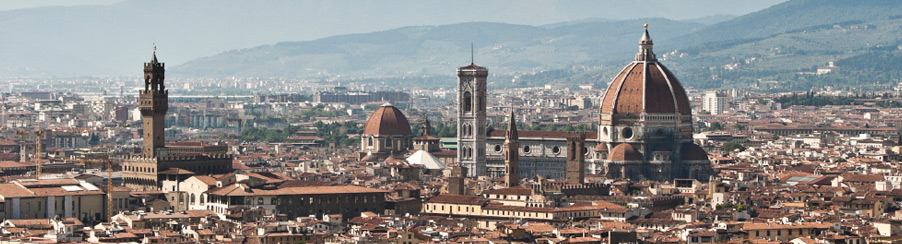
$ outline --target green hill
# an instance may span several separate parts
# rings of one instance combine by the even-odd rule
[[[492,68],[492,74],[507,75],[568,67],[572,65],[602,59],[609,56],[623,55],[632,52],[641,33],[642,20],[626,21],[592,21],[542,27],[496,23],[476,22],[437,26],[408,27],[379,32],[336,36],[312,41],[287,42],[227,52],[190,61],[171,70],[174,73],[182,75],[212,76],[266,76],[329,77],[339,75],[347,77],[445,75],[452,73],[454,68],[465,65],[470,62],[470,43],[474,44],[476,63]],[[655,35],[666,38],[682,35],[703,26],[697,23],[657,19],[651,19],[659,29]]]
[[[840,87],[858,87],[863,83],[865,88],[879,90],[902,80],[902,69],[890,64],[899,62],[902,57],[902,38],[899,34],[902,28],[902,1],[826,1],[798,0],[783,3],[761,11],[709,26],[683,36],[662,41],[651,32],[657,43],[673,42],[670,47],[656,45],[655,51],[686,85],[703,88],[738,87],[771,90],[805,90],[815,87],[831,86]],[[607,68],[601,71],[554,70],[521,77],[526,83],[540,83],[544,80],[554,80],[563,83],[571,83],[595,77],[609,78],[616,69]],[[833,60],[840,68],[835,72],[823,75],[811,75],[818,67],[826,65]],[[621,65],[629,61],[629,57],[622,57]]]

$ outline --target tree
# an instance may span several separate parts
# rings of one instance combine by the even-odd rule
[[[724,143],[724,144],[721,148],[722,151],[734,151],[738,149],[739,151],[743,151],[747,149],[742,145],[738,143],[734,142],[726,142],[728,143]]]
[[[724,128],[724,127],[721,123],[717,122],[712,122],[709,127],[705,129],[708,131],[716,131],[723,130]]]

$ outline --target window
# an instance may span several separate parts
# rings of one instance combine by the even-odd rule
[[[560,153],[560,148],[558,146],[554,146],[552,149],[552,151],[555,155],[556,154]]]
[[[524,152],[529,153],[530,151],[530,147],[528,146],[524,146],[523,149]]]
[[[463,111],[466,112],[471,112],[472,110],[472,94],[468,91],[464,93],[462,100]]]
[[[486,106],[484,101],[484,97],[483,96],[479,96],[478,98],[477,107],[477,111],[481,112],[482,111],[483,111],[485,106]]]
[[[630,127],[626,127],[622,129],[621,134],[625,139],[631,139],[633,136],[633,132],[631,128]]]

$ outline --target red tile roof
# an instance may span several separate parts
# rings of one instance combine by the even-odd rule
[[[608,160],[613,161],[634,161],[643,160],[643,157],[641,153],[637,151],[634,147],[627,143],[621,143],[613,148],[608,156]]]

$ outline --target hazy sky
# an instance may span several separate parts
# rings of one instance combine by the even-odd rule
[[[544,16],[534,16],[536,23],[517,23],[521,24],[544,24],[585,18],[594,16],[592,12],[606,15],[594,17],[613,19],[627,19],[639,17],[661,17],[673,19],[688,19],[720,14],[742,15],[763,9],[786,0],[727,1],[719,0],[635,0],[631,1],[619,0],[585,1],[566,1],[528,0],[514,2],[518,3],[535,5],[538,10],[550,6],[568,6],[572,8],[577,8],[585,6],[595,8],[584,8],[581,15],[557,16],[553,14]],[[0,0],[0,11],[40,7],[88,5],[109,5],[118,3],[125,0]],[[511,1],[501,0],[495,1],[452,1],[451,4],[469,4],[475,6],[483,5],[511,4]],[[432,1],[438,6],[449,3],[445,1],[425,0],[413,0],[407,2],[420,4]],[[618,9],[623,10],[613,13],[598,10],[598,6],[607,9]],[[388,4],[395,4],[399,6],[406,1],[383,1]],[[570,9],[570,13],[579,9]],[[567,4],[560,4],[560,2],[570,2]],[[341,0],[336,0],[336,3],[341,3]],[[265,1],[260,3],[265,5]]]
[[[38,7],[53,6],[63,6],[86,5],[106,5],[113,4],[124,0],[0,0],[0,11],[17,9]]]
[[[271,0],[261,1],[239,0],[0,0],[0,68],[48,73],[120,74],[132,72],[132,64],[144,61],[153,42],[162,46],[161,54],[171,65],[228,51],[290,41],[302,41],[352,33],[366,33],[408,26],[441,25],[469,22],[496,22],[526,25],[541,25],[590,19],[629,20],[660,18],[682,20],[717,15],[743,15],[767,8],[786,0],[743,0],[739,1],[707,0],[608,0],[563,1],[541,0]],[[655,22],[648,23],[654,28]]]

